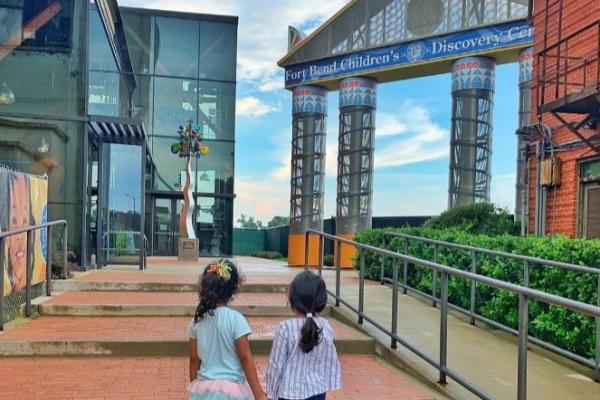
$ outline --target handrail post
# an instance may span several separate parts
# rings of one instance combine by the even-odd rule
[[[408,289],[408,262],[405,258],[404,262],[403,271],[403,293],[407,295]],[[404,255],[408,256],[409,241],[408,238],[405,238],[404,243]]]
[[[339,299],[341,290],[340,289],[341,269],[340,265],[341,257],[341,242],[337,241],[335,241],[336,249],[335,263],[336,269],[336,297],[335,306],[338,307],[340,306],[340,301]]]
[[[392,288],[392,319],[391,334],[392,332],[391,346],[392,350],[397,348],[397,342],[396,338],[397,334],[397,330],[398,298],[398,260],[395,258],[393,258],[392,263],[392,279],[393,283]]]
[[[436,305],[437,284],[436,282],[437,278],[437,274],[435,270],[433,268],[432,270],[432,305],[435,309]],[[438,264],[438,245],[434,243],[434,263]]]
[[[5,285],[4,278],[4,270],[5,266],[4,264],[4,260],[0,260],[0,331],[4,331],[4,283]],[[1,236],[0,241],[0,251],[4,251],[5,238]]]
[[[46,295],[51,297],[52,291],[52,246],[53,242],[52,237],[52,231],[53,233],[52,225],[47,227],[47,238],[46,261]]]
[[[528,335],[528,297],[522,294],[519,294],[519,309],[518,332],[518,371],[517,394],[517,400],[526,400],[527,394],[527,357]]]
[[[304,270],[307,271],[308,271],[308,265],[309,259],[308,261],[309,244],[310,232],[308,231],[307,230],[305,234],[304,253]]]
[[[319,242],[318,269],[318,276],[322,278],[322,272],[324,260],[323,258],[323,254],[324,240],[325,240],[324,236],[319,235]]]
[[[443,384],[447,383],[446,371],[447,367],[447,345],[448,323],[448,274],[442,271],[441,278],[441,289],[440,310],[441,308],[440,317],[440,356],[439,365],[440,363],[439,379],[438,383]]]
[[[359,248],[360,260],[359,283],[359,300],[358,309],[359,313],[358,322],[359,324],[363,324],[364,300],[364,294],[365,272],[365,251]]]
[[[63,277],[67,278],[68,255],[67,257],[68,248],[67,250],[68,242],[68,226],[65,222],[64,226],[63,245]]]
[[[31,314],[31,300],[32,296],[31,291],[31,282],[33,261],[32,250],[32,231],[28,230],[26,234],[26,289],[26,295],[25,316],[30,318]]]
[[[600,381],[600,317],[596,317],[596,346],[595,369],[595,377],[597,381]],[[598,281],[597,286],[597,304],[600,308],[600,272],[597,276]]]
[[[470,296],[470,303],[469,307],[470,323],[471,325],[475,325],[475,317],[476,299],[476,295],[477,285],[475,281],[471,281]],[[477,253],[474,251],[472,251],[472,255],[471,272],[477,275]]]
[[[385,255],[382,254],[381,256],[380,273],[380,284],[383,285],[384,285],[385,268]],[[383,233],[382,238],[381,248],[385,249],[385,233],[384,235]]]
[[[523,262],[523,285],[528,288],[530,287],[530,266],[528,261],[526,260],[524,261]]]

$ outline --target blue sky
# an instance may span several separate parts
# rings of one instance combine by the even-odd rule
[[[344,0],[307,0],[300,2],[293,0],[119,0],[121,5],[239,16],[236,139],[236,185],[235,218],[244,213],[266,221],[275,215],[289,215],[289,190],[291,123],[291,93],[283,89],[283,70],[277,67],[276,61],[286,53],[287,25],[293,25],[309,33],[348,1]],[[432,215],[443,211],[447,204],[449,139],[451,106],[450,74],[435,76],[379,85],[378,99],[373,206],[374,216],[409,215]],[[514,187],[518,101],[518,68],[516,63],[498,66],[497,71],[494,120],[492,171],[492,202],[512,211],[514,206]],[[338,97],[336,91],[329,95],[325,213],[326,218],[335,214]]]

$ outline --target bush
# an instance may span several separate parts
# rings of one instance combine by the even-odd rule
[[[571,239],[564,237],[529,237],[472,235],[458,229],[407,228],[396,229],[407,234],[501,251],[586,266],[600,269],[600,240]],[[562,308],[530,300],[530,334],[538,338],[583,356],[593,358],[595,353],[595,319]],[[542,291],[590,304],[597,304],[597,276],[593,274],[573,272],[551,267],[530,265],[530,287]],[[518,297],[512,293],[478,285],[475,310],[482,316],[516,329],[518,322]],[[523,285],[523,262],[504,258],[478,254],[477,273],[492,278]],[[471,270],[472,255],[467,251],[439,247],[438,263],[462,270]],[[449,277],[449,301],[468,310],[470,299],[470,281]],[[432,274],[430,269],[416,265],[408,265],[408,285],[431,294]],[[410,240],[409,255],[433,261],[434,253],[433,246]],[[354,239],[359,242],[380,247],[383,233],[391,230],[374,229],[359,233]],[[379,280],[381,258],[369,252],[366,257],[367,278]],[[388,239],[386,247],[397,252],[403,252],[404,240],[400,238]],[[391,260],[387,259],[385,267],[386,276],[391,277]]]
[[[514,222],[512,217],[507,210],[499,208],[490,203],[478,203],[453,208],[427,221],[423,226],[427,228],[438,229],[455,228],[473,234],[484,234],[492,236],[507,234],[512,235],[518,235],[520,232],[520,224]]]
[[[274,251],[256,251],[252,253],[251,252],[251,256],[259,258],[261,258],[273,260],[282,259],[283,257],[281,253]]]

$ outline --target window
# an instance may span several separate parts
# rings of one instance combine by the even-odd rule
[[[156,77],[154,91],[154,125],[153,134],[158,135],[164,135],[176,137],[176,131],[178,126],[185,123],[190,120],[197,121],[197,86],[196,81],[181,79]]]
[[[198,59],[199,25],[198,21],[160,17],[156,17],[155,56],[155,74],[162,75],[177,76],[194,78],[198,78]]]
[[[123,22],[130,58],[132,65],[133,71],[137,73],[148,74],[153,72],[151,61],[151,50],[153,46],[151,39],[151,17],[147,15],[143,15],[122,11]]]
[[[103,26],[98,10],[93,7],[90,10],[90,26],[89,30],[90,62],[90,69],[94,70],[111,71],[117,72],[118,68],[104,27]]]
[[[234,24],[219,23],[202,21],[200,27],[200,42],[201,46],[200,55],[200,79],[207,79],[235,81],[236,73],[236,50],[237,28]]]
[[[580,191],[581,199],[581,204],[580,223],[582,230],[582,236],[588,239],[596,238],[600,238],[600,160],[592,160],[581,164],[581,187]]]

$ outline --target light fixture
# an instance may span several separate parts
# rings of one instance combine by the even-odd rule
[[[0,85],[0,104],[7,105],[14,104],[16,100],[15,97],[14,93],[6,83],[4,79]]]

